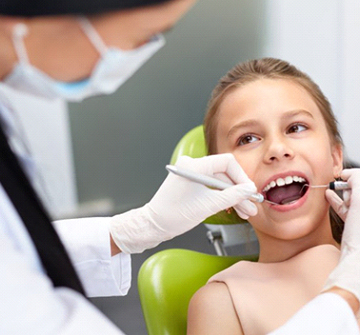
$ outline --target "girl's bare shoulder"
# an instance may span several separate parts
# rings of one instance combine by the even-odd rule
[[[226,284],[219,282],[211,282],[202,287],[195,293],[190,302],[188,313],[188,335],[195,334],[199,335],[206,334],[243,334],[239,320],[233,305],[232,299]]]

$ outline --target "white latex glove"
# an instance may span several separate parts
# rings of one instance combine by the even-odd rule
[[[327,190],[326,196],[330,204],[338,214],[345,222],[344,230],[341,243],[341,254],[339,263],[330,275],[322,291],[324,291],[336,286],[344,289],[354,294],[360,302],[360,169],[348,169],[342,171],[341,178],[349,183],[351,190],[344,192],[344,202],[333,191]]]
[[[146,249],[154,247],[163,241],[168,240],[191,229],[210,216],[235,205],[238,212],[244,218],[257,214],[257,206],[245,197],[242,191],[251,192],[257,192],[255,185],[247,176],[235,159],[232,154],[220,154],[195,159],[185,156],[179,158],[175,165],[229,182],[237,184],[224,190],[215,190],[170,173],[150,202],[142,207],[113,217],[110,226],[110,232],[116,245],[125,253],[139,253]]]

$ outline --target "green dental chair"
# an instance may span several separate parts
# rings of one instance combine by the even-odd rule
[[[235,256],[226,256],[226,252],[222,244],[224,237],[219,230],[209,228],[223,225],[243,226],[238,223],[246,223],[233,212],[229,214],[224,211],[209,218],[204,221],[209,229],[208,237],[214,245],[217,255],[211,255],[183,249],[170,249],[158,252],[146,260],[140,269],[138,276],[138,287],[141,304],[147,329],[149,335],[186,335],[188,304],[193,294],[208,281],[211,276],[241,260],[257,261],[257,255]],[[198,126],[190,131],[180,140],[171,158],[171,164],[174,164],[179,156],[186,155],[196,158],[206,156],[206,149],[203,130],[203,126]],[[232,237],[237,235],[229,232]]]

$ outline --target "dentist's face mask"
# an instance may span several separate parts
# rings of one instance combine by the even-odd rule
[[[88,20],[82,17],[79,22],[84,32],[89,39],[100,54],[101,57],[91,74],[89,78],[78,82],[63,82],[57,81],[30,64],[25,47],[23,39],[27,32],[27,27],[23,24],[15,25],[13,37],[14,46],[19,60],[19,62],[12,72],[5,78],[4,83],[13,88],[41,97],[53,99],[54,98],[62,98],[68,101],[73,101],[78,102],[92,96],[113,93],[128,79],[152,56],[164,45],[165,41],[162,35],[155,36],[152,40],[136,49],[126,51],[113,47],[107,47],[100,36]]]

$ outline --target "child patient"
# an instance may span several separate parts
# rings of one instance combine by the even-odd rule
[[[248,218],[258,237],[260,249],[258,262],[241,261],[211,278],[208,283],[195,294],[190,303],[188,315],[188,334],[266,334],[282,325],[303,306],[320,293],[326,279],[339,260],[339,242],[341,238],[342,222],[331,213],[325,195],[325,189],[310,186],[325,185],[339,176],[342,170],[342,141],[329,103],[317,85],[306,75],[285,61],[267,58],[238,64],[223,77],[213,91],[204,124],[209,154],[231,152],[260,192],[273,204],[266,203],[258,204],[258,215]]]

